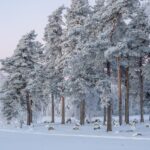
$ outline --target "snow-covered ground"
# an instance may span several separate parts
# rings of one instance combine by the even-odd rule
[[[150,123],[148,120],[146,123],[140,124],[140,123],[133,126],[124,126],[120,127],[116,125],[113,128],[113,132],[107,133],[106,131],[106,127],[101,125],[101,130],[93,130],[94,124],[86,124],[85,126],[79,127],[79,130],[73,130],[74,124],[61,125],[58,123],[54,124],[50,124],[50,127],[54,127],[54,130],[48,130],[49,124],[47,123],[43,123],[37,124],[31,127],[23,126],[22,130],[18,126],[14,125],[14,127],[10,126],[2,126],[1,124],[0,131],[0,150],[142,150],[140,149],[146,150],[150,150]],[[138,137],[137,134],[141,134]]]
[[[144,140],[146,139],[142,139],[142,138],[138,140],[134,139],[127,139],[117,138],[106,136],[110,138],[103,137],[93,136],[71,136],[52,134],[28,133],[10,132],[0,131],[0,150],[101,150],[141,150],[141,149],[145,150],[149,150],[150,146],[150,139]]]

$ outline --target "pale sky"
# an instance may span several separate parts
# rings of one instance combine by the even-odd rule
[[[12,55],[14,50],[15,49],[19,39],[21,38],[21,36],[27,33],[31,30],[35,29],[36,33],[38,33],[38,38],[40,41],[43,37],[44,27],[46,26],[47,22],[47,18],[51,13],[53,11],[58,7],[64,4],[69,7],[70,1],[71,0],[0,0],[0,59],[3,58],[8,57]],[[93,0],[89,0],[93,3],[95,1]]]

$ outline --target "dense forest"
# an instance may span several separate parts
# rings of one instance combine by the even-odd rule
[[[45,28],[43,37],[44,43],[36,41],[37,34],[33,31],[26,34],[21,38],[12,56],[6,59],[0,60],[2,65],[1,72],[5,73],[6,78],[0,92],[1,110],[2,114],[9,124],[15,120],[27,122],[27,126],[36,121],[43,116],[49,116],[52,123],[55,122],[56,117],[60,117],[62,125],[74,118],[78,119],[81,125],[90,122],[92,118],[101,116],[104,118],[103,123],[107,125],[107,131],[112,131],[112,116],[118,116],[119,125],[130,123],[130,116],[135,115],[140,115],[140,122],[144,122],[144,114],[150,114],[150,28],[149,19],[145,11],[145,7],[137,0],[96,0],[94,6],[91,6],[87,0],[71,0],[71,7],[61,6],[48,17],[48,22]]]

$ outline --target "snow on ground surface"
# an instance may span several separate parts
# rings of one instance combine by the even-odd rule
[[[49,123],[43,123],[37,124],[31,127],[28,127],[24,125],[22,129],[21,129],[15,125],[13,126],[6,126],[0,125],[0,150],[142,150],[140,149],[146,150],[150,150],[150,122],[146,120],[146,123],[138,124],[134,127],[129,126],[125,126],[119,127],[120,126],[113,127],[113,132],[107,133],[105,126],[101,126],[101,130],[93,130],[94,124],[86,124],[85,126],[79,127],[79,130],[73,130],[74,124],[61,125],[58,123],[49,125],[54,128],[56,130],[48,130]],[[142,135],[135,136],[138,132]]]
[[[4,132],[0,132],[0,149],[3,150],[101,150],[139,150],[143,149],[145,150],[149,150],[150,144],[150,140],[146,140],[140,139],[142,140],[128,139],[118,139],[112,138],[94,137],[96,138],[92,137],[69,136],[51,135],[31,134],[33,133],[25,134],[18,133]]]

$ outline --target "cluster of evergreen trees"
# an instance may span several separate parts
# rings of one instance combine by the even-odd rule
[[[21,38],[12,57],[6,59],[1,61],[2,65],[2,70],[8,73],[8,78],[3,87],[1,93],[1,99],[3,103],[3,113],[8,121],[16,117],[22,119],[27,115],[27,123],[29,126],[32,122],[32,117],[37,118],[40,112],[46,111],[46,106],[50,107],[51,113],[51,121],[55,122],[55,115],[61,115],[63,125],[66,120],[66,116],[80,118],[81,125],[85,123],[85,118],[90,118],[100,114],[104,114],[104,123],[107,123],[107,131],[112,131],[112,114],[119,115],[119,122],[121,126],[124,120],[126,124],[129,124],[129,118],[130,110],[134,109],[135,113],[140,114],[141,123],[144,121],[144,111],[149,114],[150,92],[150,50],[149,46],[150,42],[149,36],[150,32],[150,26],[148,23],[148,18],[145,13],[138,0],[96,0],[95,5],[90,7],[88,0],[71,0],[71,4],[70,8],[60,7],[50,15],[45,30],[44,38],[45,44],[43,45],[35,40],[36,34],[32,31]],[[125,120],[122,119],[125,115]]]

